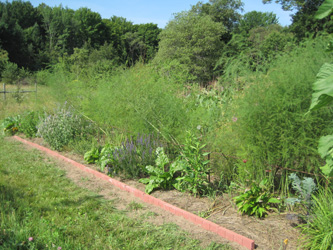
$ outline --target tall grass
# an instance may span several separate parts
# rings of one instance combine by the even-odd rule
[[[329,189],[320,189],[317,195],[313,197],[314,204],[311,211],[311,217],[307,224],[302,224],[301,228],[303,236],[301,240],[302,244],[302,249],[325,250],[329,250],[333,249],[333,227],[332,229],[333,221],[333,192]]]
[[[107,74],[103,77],[95,80],[91,76],[88,81],[85,79],[77,79],[68,71],[64,70],[60,70],[50,78],[49,85],[53,87],[54,92],[57,99],[63,102],[67,101],[80,111],[85,115],[96,122],[108,132],[110,137],[114,134],[123,134],[127,137],[134,136],[139,133],[156,133],[170,143],[177,144],[183,140],[185,135],[186,130],[196,130],[198,125],[207,127],[214,126],[213,120],[216,119],[216,111],[211,112],[201,105],[198,105],[197,95],[201,90],[193,87],[189,90],[182,85],[175,83],[174,79],[165,76],[157,72],[153,65],[146,65],[139,64],[129,69],[124,70],[120,69],[111,76]]]
[[[332,114],[331,110],[322,110],[318,112],[305,115],[310,105],[312,91],[311,86],[321,65],[325,62],[331,61],[331,55],[325,52],[326,41],[322,38],[310,40],[292,52],[277,59],[270,69],[267,74],[253,73],[245,77],[248,81],[244,88],[235,95],[231,106],[225,107],[226,116],[220,128],[216,133],[218,138],[215,142],[215,147],[222,150],[225,155],[231,156],[226,164],[227,171],[235,171],[238,181],[245,183],[254,180],[259,181],[268,175],[280,184],[278,188],[287,190],[288,186],[285,182],[287,175],[285,170],[278,170],[275,166],[284,167],[307,172],[318,172],[321,161],[317,151],[318,138],[322,135],[324,131],[330,128]],[[233,167],[227,166],[231,163]],[[245,158],[246,163],[242,162]]]

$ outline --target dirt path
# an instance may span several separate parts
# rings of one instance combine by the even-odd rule
[[[288,245],[287,249],[296,249],[297,240],[299,236],[299,232],[292,226],[295,222],[286,219],[286,214],[273,214],[262,220],[246,216],[240,216],[237,212],[229,196],[225,195],[214,200],[207,198],[196,198],[187,194],[173,190],[171,191],[157,191],[151,195],[155,197],[195,214],[203,216],[209,216],[207,219],[213,222],[246,237],[254,240],[256,244],[256,249],[260,249],[267,250],[272,249],[277,250],[282,249],[284,239],[288,239]],[[117,199],[115,203],[118,209],[130,210],[129,214],[132,218],[146,216],[146,221],[159,225],[165,223],[172,223],[176,224],[189,233],[191,237],[201,240],[203,246],[207,246],[213,241],[219,243],[228,243],[235,249],[241,250],[246,248],[240,246],[236,243],[231,243],[214,233],[207,231],[201,227],[190,222],[183,218],[170,213],[162,209],[143,202],[138,198],[127,192],[119,189],[108,182],[100,179],[89,173],[84,172],[68,163],[58,159],[50,158],[46,155],[46,160],[56,162],[59,167],[67,172],[67,177],[79,186],[97,193],[103,196],[107,199]],[[71,153],[61,153],[65,156],[89,167],[97,168],[93,166],[84,164],[82,157]],[[144,191],[144,185],[135,181],[118,179],[128,185]],[[43,146],[47,146],[41,140],[37,139],[32,141]],[[30,149],[30,146],[23,146]]]

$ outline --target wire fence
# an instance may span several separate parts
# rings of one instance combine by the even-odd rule
[[[7,97],[6,93],[7,94],[16,94],[31,93],[35,93],[35,96],[37,100],[37,83],[35,83],[34,90],[25,90],[25,89],[23,90],[19,87],[18,86],[16,90],[12,90],[8,91],[6,88],[6,84],[4,82],[3,84],[3,89],[4,90],[0,91],[0,94],[3,94],[3,100],[6,101]]]

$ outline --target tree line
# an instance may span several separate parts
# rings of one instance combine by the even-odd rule
[[[177,13],[164,29],[158,28],[157,24],[150,23],[144,24],[134,24],[122,17],[113,16],[107,19],[87,8],[80,8],[76,10],[61,6],[51,7],[43,3],[35,7],[28,1],[15,0],[11,2],[0,2],[0,73],[6,74],[6,67],[10,72],[17,71],[23,68],[34,71],[46,68],[59,62],[62,58],[67,57],[77,61],[87,57],[96,62],[100,60],[107,60],[114,65],[132,66],[140,60],[146,63],[152,61],[156,63],[161,71],[167,74],[178,72],[186,72],[186,79],[181,79],[190,82],[194,82],[205,85],[215,78],[223,76],[227,82],[228,75],[241,75],[244,69],[254,71],[258,70],[265,71],[269,62],[273,61],[279,54],[290,50],[306,38],[332,32],[332,22],[329,17],[320,21],[314,19],[314,14],[324,0],[278,0],[284,10],[295,9],[296,13],[292,16],[292,24],[288,27],[282,27],[274,13],[254,11],[243,14],[243,2],[239,0],[210,0],[205,3],[199,2],[188,11]],[[272,0],[263,0],[265,4]]]

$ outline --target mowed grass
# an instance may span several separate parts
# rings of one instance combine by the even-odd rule
[[[198,241],[190,238],[174,224],[166,224],[159,226],[149,224],[142,220],[134,219],[127,216],[128,212],[116,209],[112,201],[106,200],[94,193],[78,187],[67,178],[64,171],[59,169],[55,164],[49,162],[36,150],[27,150],[19,143],[11,141],[0,136],[0,249],[6,250],[21,249],[129,249],[201,249]],[[206,249],[230,249],[230,247],[213,243]]]

